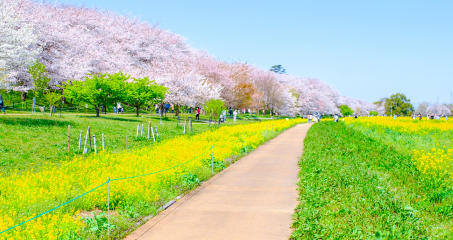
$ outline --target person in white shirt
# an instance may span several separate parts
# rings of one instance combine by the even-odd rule
[[[234,110],[233,114],[234,124],[236,122],[237,112],[237,110]]]
[[[117,113],[121,113],[122,112],[122,108],[121,103],[118,102],[117,105]]]

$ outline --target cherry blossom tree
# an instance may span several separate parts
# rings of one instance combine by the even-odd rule
[[[298,100],[296,95],[292,92],[290,88],[285,86],[282,92],[282,104],[280,108],[278,109],[278,113],[281,115],[287,116],[294,117],[297,115],[295,114],[300,114],[299,110],[297,107],[297,102]]]
[[[38,36],[34,33],[34,24],[24,21],[22,15],[18,9],[20,1],[16,0],[0,0],[0,80],[0,89],[11,89],[13,85],[18,83],[10,80],[9,75],[16,70],[20,68],[26,68],[33,63],[40,51],[40,48],[36,46]]]
[[[274,79],[276,74],[270,71],[264,71],[260,69],[255,69],[253,72],[253,80],[258,89],[261,93],[260,101],[262,105],[263,109],[272,111],[280,109],[284,103],[283,97],[284,91],[283,85],[279,83]]]
[[[451,115],[451,111],[450,110],[447,106],[438,104],[435,104],[427,108],[427,113],[431,115],[431,114],[435,114],[441,116],[445,116],[443,115],[449,116]]]
[[[364,101],[355,99],[345,96],[340,95],[339,100],[339,104],[342,105],[346,105],[350,107],[354,112],[354,114],[362,115],[363,114],[369,114],[369,112],[374,110],[378,112],[380,116],[384,114],[385,109],[379,109],[381,108],[376,109],[375,106],[371,103]],[[360,111],[356,111],[359,110],[360,108]]]

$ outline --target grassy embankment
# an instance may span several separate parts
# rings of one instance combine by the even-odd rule
[[[453,237],[453,192],[450,182],[420,173],[412,162],[411,150],[415,142],[425,141],[422,136],[406,136],[405,141],[410,144],[401,144],[401,133],[392,133],[388,131],[377,133],[366,128],[360,130],[352,125],[348,127],[343,123],[324,122],[312,126],[305,140],[305,150],[299,164],[301,168],[299,185],[300,203],[296,210],[293,235],[293,239],[369,239],[373,238],[382,239],[449,239]]]
[[[82,155],[83,147],[88,126],[91,130],[91,135],[95,134],[97,139],[97,149],[102,151],[101,134],[105,134],[105,149],[114,153],[123,151],[126,147],[126,136],[128,136],[128,146],[130,150],[153,145],[153,139],[147,140],[148,128],[148,122],[152,122],[150,126],[158,128],[159,136],[156,141],[160,141],[184,134],[184,119],[190,116],[194,120],[194,115],[185,114],[181,115],[181,126],[177,126],[177,118],[169,113],[166,118],[162,118],[162,125],[157,115],[144,115],[137,118],[133,115],[113,114],[103,115],[97,119],[93,114],[85,115],[67,115],[52,117],[39,114],[33,115],[20,114],[16,115],[0,115],[0,175],[10,174],[13,170],[18,171],[41,168],[44,163],[58,164],[70,159],[76,155]],[[214,128],[205,122],[193,122],[193,135],[213,129]],[[245,124],[261,120],[247,116],[239,119],[236,124]],[[68,125],[71,125],[71,132],[70,151],[67,150],[68,144]],[[78,151],[80,131],[83,131],[81,151]],[[234,124],[232,120],[227,120],[226,125]],[[141,130],[137,139],[137,125]],[[201,116],[201,120],[209,118],[206,116]],[[92,139],[92,150],[94,153],[94,143]],[[143,124],[143,136],[140,135]]]

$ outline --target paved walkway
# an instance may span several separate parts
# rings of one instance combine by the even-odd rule
[[[259,240],[264,239],[288,239],[292,231],[290,227],[294,210],[297,205],[298,193],[297,189],[298,175],[298,158],[302,155],[303,147],[303,140],[311,124],[303,124],[291,128],[252,152],[176,202],[170,207],[150,220],[126,238],[126,240],[138,239],[142,240],[147,239],[178,239],[226,239],[230,240],[247,239]]]

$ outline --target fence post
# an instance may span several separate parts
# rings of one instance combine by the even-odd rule
[[[83,135],[82,137],[83,133],[83,130],[80,131],[79,144],[79,146],[78,149],[80,153],[82,140]]]
[[[70,125],[68,125],[68,153],[70,150]]]
[[[158,131],[157,126],[155,126],[156,136],[159,137],[159,135]]]
[[[110,179],[109,176],[107,181],[108,187],[108,239],[110,239],[110,183],[109,185],[110,181]]]
[[[90,128],[88,128],[89,134],[90,148],[90,153],[92,149],[92,147],[91,133],[91,132]]]
[[[104,133],[102,133],[102,143],[103,151],[105,151],[105,142]]]
[[[150,122],[149,120],[148,127],[148,139],[150,139]]]
[[[96,138],[95,134],[93,135],[94,145],[95,152],[97,155],[97,149]]]
[[[86,154],[88,152],[87,148],[87,144],[89,133],[89,128],[88,126],[87,133],[84,146],[83,154]]]
[[[153,135],[153,141],[156,142],[155,138],[154,131],[153,127],[151,127],[152,137]]]
[[[137,127],[137,131],[136,136],[138,139],[139,133],[139,124]]]

